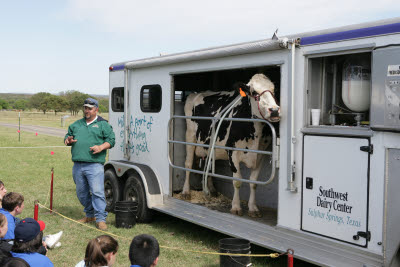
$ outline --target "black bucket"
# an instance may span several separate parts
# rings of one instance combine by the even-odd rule
[[[115,207],[114,212],[115,210],[115,226],[118,228],[129,228],[133,227],[136,223],[137,208],[138,204],[137,202],[133,201],[117,201]]]
[[[250,243],[248,240],[236,238],[227,238],[219,240],[219,248],[221,253],[240,254],[250,254]],[[250,256],[234,256],[220,255],[220,267],[237,267],[250,266]]]

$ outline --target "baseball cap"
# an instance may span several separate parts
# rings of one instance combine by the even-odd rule
[[[91,107],[91,108],[95,107],[97,108],[99,107],[98,102],[96,99],[91,98],[87,98],[84,102],[84,105],[83,106]]]
[[[15,240],[19,242],[27,242],[33,240],[39,233],[45,229],[45,223],[42,221],[37,221],[31,218],[26,218],[22,220],[16,226],[14,232],[15,236]]]

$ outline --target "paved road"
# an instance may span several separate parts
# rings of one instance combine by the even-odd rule
[[[67,132],[66,130],[57,128],[41,126],[29,125],[21,125],[21,131],[36,132],[39,134],[41,134],[59,137],[64,137]],[[18,129],[18,124],[5,123],[1,122],[0,121],[0,126],[1,126]]]

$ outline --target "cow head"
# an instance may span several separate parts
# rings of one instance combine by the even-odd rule
[[[271,122],[276,122],[280,120],[280,108],[277,104],[274,95],[274,84],[270,80],[270,79],[263,74],[255,74],[248,83],[247,85],[241,84],[240,88],[248,94],[251,98],[252,114],[259,118],[263,118]]]

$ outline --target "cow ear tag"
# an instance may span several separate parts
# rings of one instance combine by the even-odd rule
[[[240,95],[243,97],[244,97],[248,96],[246,94],[242,89],[243,88],[239,88]]]

